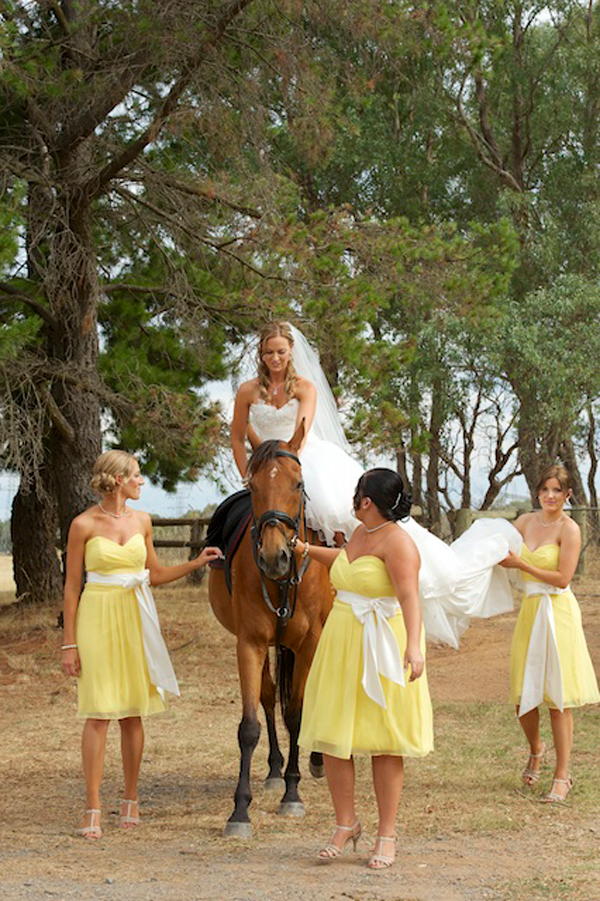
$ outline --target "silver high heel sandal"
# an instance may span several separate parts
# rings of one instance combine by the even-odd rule
[[[531,787],[540,779],[541,769],[542,763],[547,751],[547,746],[545,742],[541,742],[541,751],[538,753],[530,753],[526,766],[522,773],[522,780],[525,785]],[[533,770],[529,761],[533,759],[540,759],[540,770]]]
[[[382,836],[378,835],[375,843],[374,852],[367,863],[367,867],[373,870],[378,870],[388,868],[394,863],[395,858],[382,853],[384,843],[392,843],[395,849],[396,836]]]
[[[121,802],[122,805],[126,805],[126,810],[125,814],[121,814],[120,821],[121,828],[130,828],[139,825],[140,821],[139,814],[135,816],[131,815],[132,806],[138,804],[138,799],[123,799]]]
[[[353,826],[336,825],[334,833],[329,844],[318,852],[317,859],[322,862],[329,863],[342,855],[343,851],[348,843],[352,840],[353,846],[353,850],[356,851],[357,844],[362,831],[360,822],[357,820]],[[349,833],[341,847],[333,843],[335,836],[338,831]]]
[[[563,805],[567,805],[567,797],[573,785],[572,777],[569,774],[566,779],[553,778],[551,791],[541,799],[541,803],[546,803]],[[554,785],[567,785],[566,793],[562,795],[554,791]]]
[[[95,822],[95,818],[100,816],[102,810],[98,809],[87,809],[84,814],[90,816],[90,823],[86,826],[77,829],[75,833],[87,839],[100,839],[102,836],[102,831],[99,823]]]

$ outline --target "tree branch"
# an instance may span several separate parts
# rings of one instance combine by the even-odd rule
[[[23,303],[27,306],[54,330],[57,326],[57,322],[48,309],[35,299],[10,285],[2,282],[0,285],[0,293],[4,294],[6,298],[14,301]]]
[[[101,194],[109,181],[137,157],[147,145],[154,142],[166,121],[176,108],[181,96],[189,84],[193,76],[204,61],[208,50],[219,42],[229,25],[254,0],[233,0],[218,21],[211,36],[202,45],[194,57],[185,62],[180,75],[171,88],[150,125],[116,157],[102,169],[87,185],[87,190],[94,196]]]

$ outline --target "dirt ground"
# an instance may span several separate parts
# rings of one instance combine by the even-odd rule
[[[307,812],[301,820],[277,816],[278,798],[264,792],[266,742],[264,734],[254,759],[252,817],[254,836],[246,841],[223,839],[222,829],[231,811],[238,764],[236,733],[240,711],[233,639],[219,628],[208,607],[204,589],[176,588],[156,592],[163,625],[183,692],[167,714],[146,721],[146,746],[140,790],[143,825],[130,833],[119,830],[117,814],[120,783],[118,729],[111,727],[104,786],[104,837],[95,844],[75,837],[73,830],[84,801],[79,756],[80,723],[74,717],[75,686],[62,676],[58,666],[60,635],[54,626],[56,612],[0,611],[0,899],[110,899],[114,901],[255,901],[310,901],[504,901],[532,899],[600,901],[598,854],[600,834],[600,708],[578,711],[575,718],[574,787],[569,806],[558,810],[537,802],[550,783],[552,756],[537,789],[530,793],[521,788],[519,774],[526,758],[518,725],[506,702],[509,640],[516,614],[473,624],[458,651],[429,647],[428,671],[436,718],[436,751],[423,761],[407,761],[404,798],[399,819],[397,864],[387,872],[371,873],[364,864],[374,837],[375,815],[368,761],[358,760],[358,800],[365,835],[356,852],[326,867],[315,862],[315,853],[331,832],[333,819],[325,783],[310,778],[303,754],[301,791]],[[588,576],[577,587],[593,660],[600,665],[600,581]]]

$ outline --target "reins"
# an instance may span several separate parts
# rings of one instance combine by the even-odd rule
[[[307,535],[306,518],[306,505],[307,495],[302,481],[298,513],[295,519],[285,512],[274,509],[268,510],[257,519],[253,516],[251,535],[255,560],[259,571],[263,598],[269,610],[276,615],[278,632],[284,629],[295,612],[299,585],[310,563],[310,559],[306,555],[298,568],[294,547],[295,542],[300,536],[300,527],[302,523],[304,539]],[[277,527],[285,538],[290,554],[290,564],[287,577],[280,579],[271,579],[264,574],[260,566],[258,557],[262,544],[263,531],[268,527]],[[279,606],[275,607],[270,598],[264,578],[277,585]],[[280,449],[276,449],[273,456],[290,458],[301,466],[299,458],[293,453]],[[287,534],[285,526],[294,530],[290,539]]]

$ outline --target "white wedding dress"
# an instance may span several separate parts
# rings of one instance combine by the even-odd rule
[[[481,519],[449,546],[411,519],[398,524],[413,538],[421,556],[419,587],[425,629],[428,637],[448,644],[456,648],[472,617],[485,618],[512,610],[513,599],[507,571],[497,565],[511,550],[519,554],[522,540],[518,531],[504,519]],[[311,429],[300,456],[307,495],[307,524],[322,533],[328,543],[333,543],[334,532],[342,532],[348,540],[358,523],[351,510],[355,487],[364,470],[340,445],[316,436]],[[294,397],[280,409],[263,402],[251,404],[249,412],[249,421],[261,441],[272,439],[289,441],[294,432],[299,404]]]

